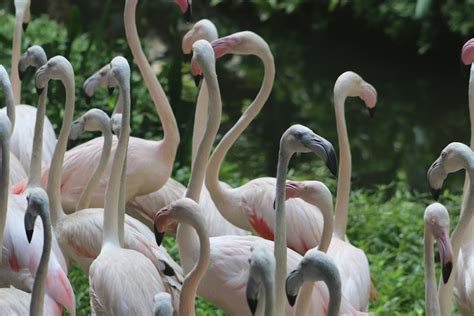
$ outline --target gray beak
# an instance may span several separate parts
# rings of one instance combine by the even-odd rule
[[[337,176],[337,160],[336,156],[335,151],[331,143],[325,139],[313,133],[304,133],[301,137],[301,141],[305,147],[306,147],[311,151],[317,154],[325,163],[327,167],[334,176]]]
[[[24,225],[27,238],[28,242],[30,243],[32,239],[34,231],[34,224],[36,217],[33,217],[30,212],[26,212],[25,214],[24,221]]]

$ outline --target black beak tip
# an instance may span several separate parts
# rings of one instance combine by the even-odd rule
[[[183,56],[184,62],[188,63],[190,62],[192,58],[192,54],[190,53],[188,54],[183,54],[184,58]]]
[[[19,70],[18,69],[18,73],[20,81],[22,81],[24,78],[24,73],[26,72]]]
[[[448,281],[451,274],[453,265],[451,261],[449,261],[444,265],[442,269],[443,281],[446,284]]]
[[[293,307],[295,304],[297,296],[295,295],[293,296],[289,294],[287,294],[287,298],[290,305],[291,306]]]
[[[22,27],[24,32],[26,32],[26,31],[28,27],[29,23],[22,23]]]
[[[198,76],[193,76],[196,87],[199,87],[199,85],[201,81],[203,76],[201,75],[196,75]]]
[[[90,96],[86,94],[84,94],[85,102],[87,105],[90,105],[91,101],[91,96]]]
[[[29,230],[31,229],[26,229],[26,232],[28,243],[31,243],[32,238],[34,230],[33,229]]]
[[[375,107],[371,108],[368,108],[367,106],[367,110],[369,114],[370,118],[374,118],[376,109]]]
[[[41,95],[44,89],[45,88],[40,88],[36,87],[36,89],[37,95]]]
[[[114,91],[114,87],[110,87],[109,86],[108,91],[110,97],[112,95]]]
[[[431,188],[431,192],[433,197],[435,201],[438,201],[439,197],[441,193],[441,189],[435,189]]]
[[[276,199],[274,199],[273,204],[273,209],[276,210]]]
[[[163,242],[164,234],[166,233],[162,232],[159,232],[156,228],[155,226],[154,229],[155,239],[158,246],[161,246],[162,240]]]
[[[338,165],[336,156],[334,151],[332,149],[329,154],[329,156],[326,162],[326,165],[330,172],[336,177],[337,177],[338,171]]]
[[[247,297],[247,302],[250,310],[253,316],[255,313],[257,308],[258,302],[258,300]]]

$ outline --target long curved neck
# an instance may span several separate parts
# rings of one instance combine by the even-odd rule
[[[32,296],[30,306],[30,316],[39,316],[43,315],[44,295],[44,283],[46,278],[48,265],[51,249],[52,240],[51,223],[50,217],[46,214],[43,213],[41,216],[43,223],[44,241],[42,253],[39,265],[37,270],[33,287]]]
[[[119,211],[118,224],[119,240],[121,247],[124,247],[125,224],[126,202],[126,172],[127,160],[127,156],[126,154],[124,161],[120,180],[119,197]]]
[[[138,66],[146,84],[158,114],[162,123],[164,135],[162,144],[169,146],[171,152],[175,155],[180,139],[177,123],[168,100],[159,82],[155,76],[152,69],[147,60],[140,45],[135,19],[137,0],[127,0],[125,4],[124,17],[125,31],[128,42],[134,58]]]
[[[0,245],[3,245],[3,235],[6,219],[8,207],[9,187],[9,179],[10,167],[9,169],[10,161],[10,139],[2,135],[1,148],[2,149],[1,154],[2,162],[0,178],[0,241]],[[3,246],[0,249],[0,257],[1,259]]]
[[[206,186],[216,204],[225,203],[230,192],[230,190],[221,185],[219,181],[219,172],[225,156],[231,147],[250,123],[258,114],[270,95],[273,85],[275,74],[275,68],[272,54],[268,50],[268,54],[256,55],[262,60],[264,67],[264,79],[260,90],[256,98],[243,114],[237,122],[224,136],[215,149],[209,161],[209,165],[213,167],[207,169],[206,180]],[[220,212],[225,212],[226,208],[217,206]],[[230,214],[224,217],[231,217],[234,215]]]
[[[275,315],[280,316],[284,314],[285,310],[285,282],[287,270],[287,243],[285,217],[285,185],[288,166],[291,155],[283,149],[281,143],[277,168],[276,191],[276,214],[275,233],[274,252],[276,264],[275,275]]]
[[[434,259],[433,244],[433,239],[432,235],[429,231],[425,224],[424,235],[424,255],[425,273],[424,271],[425,279],[425,310],[426,316],[437,316],[441,315],[437,292],[436,278],[435,273]]]
[[[192,172],[186,193],[186,197],[193,199],[197,203],[199,203],[200,195],[206,173],[206,169],[210,152],[220,124],[222,106],[220,93],[216,73],[209,73],[207,70],[203,69],[207,84],[208,96],[209,94],[208,103],[208,117],[205,132],[198,148],[196,158],[193,164]]]
[[[196,157],[198,149],[203,137],[208,116],[208,98],[209,100],[207,85],[205,80],[203,80],[198,95],[195,113],[193,129],[192,144],[192,167],[193,167]]]
[[[76,207],[76,211],[88,208],[92,197],[93,192],[99,182],[102,175],[107,165],[110,155],[112,144],[112,134],[110,129],[103,129],[103,139],[104,139],[101,156],[98,164],[82,193]]]
[[[36,115],[36,120],[33,139],[33,143],[32,154],[29,173],[28,185],[29,187],[34,186],[38,187],[41,185],[40,182],[41,177],[42,161],[43,135],[44,124],[45,116],[46,100],[47,96],[48,85],[46,85],[42,93],[39,97],[38,105]]]
[[[14,6],[16,7],[15,20],[15,24],[14,29],[12,50],[11,67],[11,81],[13,89],[14,97],[14,103],[19,105],[20,101],[21,83],[19,76],[18,65],[20,59],[21,51],[22,25],[24,13],[24,9],[19,6]]]
[[[2,83],[7,115],[11,123],[12,129],[13,131],[15,124],[15,117],[16,119],[15,110],[15,102],[14,95],[11,83],[8,78],[9,77],[2,77],[0,80],[4,81]]]
[[[334,222],[332,210],[332,205],[329,204],[324,201],[324,202],[320,203],[319,207],[322,213],[323,217],[323,231],[319,246],[318,245],[318,250],[322,252],[326,253],[328,249],[331,242],[333,231]]]
[[[51,161],[51,165],[48,177],[47,190],[50,203],[52,225],[55,226],[58,221],[66,216],[61,204],[61,193],[60,191],[61,185],[62,167],[65,153],[67,146],[68,139],[73,119],[75,103],[75,86],[74,77],[61,80],[65,88],[66,101],[65,110],[63,121],[54,153]]]
[[[197,263],[185,278],[181,291],[179,307],[179,315],[195,315],[194,307],[196,294],[200,281],[204,276],[207,270],[210,258],[210,241],[204,225],[194,226],[199,237],[200,247],[199,258]],[[188,224],[183,224],[189,226]],[[180,254],[181,256],[181,249]]]
[[[472,179],[474,171],[474,162],[472,158],[472,152],[467,152],[464,158],[466,164],[465,168],[468,174],[469,180],[469,189],[464,194],[467,201],[461,210],[461,212],[458,224],[452,233],[451,238],[453,253],[453,268],[451,272],[451,276],[446,284],[445,284],[440,277],[438,295],[441,311],[441,315],[451,315],[452,299],[457,262],[460,248],[465,237],[466,232],[468,232],[469,226],[474,217],[474,185]]]
[[[474,64],[471,64],[470,71],[470,76],[468,90],[469,113],[471,130],[470,135],[470,147],[473,151],[474,149],[474,127],[473,129],[474,123]],[[465,175],[465,180],[463,190],[463,192],[467,192],[469,188],[469,179],[467,171]],[[467,202],[467,194],[464,194],[463,198],[462,209],[466,209],[465,205]]]
[[[130,131],[130,91],[129,82],[124,85],[122,83],[120,87],[120,92],[123,96],[124,106],[122,116],[122,125],[118,142],[113,162],[112,164],[110,176],[106,191],[104,207],[104,224],[102,249],[109,245],[113,247],[120,247],[120,241],[118,225],[119,225],[119,216],[122,216],[122,212],[118,211],[119,205],[119,201],[118,197],[120,192],[120,182],[124,168],[124,164],[126,156]]]
[[[326,278],[325,282],[328,288],[329,292],[328,316],[337,316],[339,313],[342,295],[341,288],[341,283],[340,278],[333,279],[332,277],[328,277],[330,278]]]
[[[339,156],[339,166],[337,186],[337,191],[335,211],[335,234],[338,238],[343,239],[346,232],[349,201],[350,188],[351,166],[351,155],[345,119],[344,108],[345,97],[341,98],[335,98],[335,107],[337,131],[340,155]]]
[[[310,310],[312,295],[314,287],[314,281],[306,281],[308,282],[304,282],[299,291],[299,292],[296,303],[295,304],[295,315],[310,315]]]

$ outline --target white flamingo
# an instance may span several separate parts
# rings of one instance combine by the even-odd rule
[[[458,224],[452,233],[451,238],[453,253],[453,268],[452,275],[457,276],[457,263],[463,239],[473,233],[469,230],[470,224],[473,220],[474,208],[474,184],[473,180],[474,164],[474,155],[471,149],[467,146],[461,143],[453,142],[446,146],[442,151],[440,155],[431,166],[428,171],[428,179],[434,198],[438,199],[442,185],[448,174],[464,169],[469,177],[469,184],[465,199],[467,200],[463,205]],[[441,311],[441,315],[451,315],[453,289],[455,277],[451,277],[446,281],[442,279],[439,284],[438,293]]]
[[[130,69],[126,60],[122,57],[115,57],[111,63],[111,74],[118,83],[124,102],[121,130],[117,147],[115,153],[106,194],[104,209],[104,225],[102,247],[99,255],[91,265],[89,274],[92,308],[97,315],[150,315],[153,311],[153,298],[156,292],[163,291],[164,286],[156,269],[152,262],[142,254],[133,250],[121,248],[119,239],[118,218],[120,212],[118,211],[119,203],[120,179],[124,166],[130,130]]]

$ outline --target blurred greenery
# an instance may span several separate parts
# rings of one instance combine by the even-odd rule
[[[305,124],[330,140],[337,147],[332,91],[336,78],[346,70],[356,71],[378,89],[377,117],[369,119],[360,100],[347,99],[346,113],[353,163],[351,207],[349,239],[367,252],[379,296],[370,308],[376,315],[423,314],[422,211],[431,200],[426,193],[426,170],[445,145],[452,141],[469,142],[469,121],[467,99],[468,68],[459,62],[460,49],[474,29],[474,1],[389,0],[385,1],[349,0],[310,1],[298,0],[205,1],[193,0],[193,21],[207,17],[215,23],[221,36],[246,29],[255,31],[267,40],[275,57],[277,73],[273,91],[265,107],[229,153],[221,172],[221,178],[234,186],[256,177],[275,175],[279,138],[283,131],[293,123]],[[60,54],[68,58],[74,66],[76,78],[76,106],[77,116],[88,109],[80,92],[83,81],[118,53],[133,61],[123,30],[123,1],[50,0],[32,2],[32,20],[22,39],[22,51],[34,44],[43,45],[49,57]],[[146,53],[169,99],[178,122],[182,141],[176,159],[173,176],[182,183],[188,183],[192,124],[197,90],[189,75],[189,67],[181,53],[181,38],[189,28],[172,2],[141,0],[137,9],[138,30]],[[219,138],[238,119],[242,110],[258,92],[263,72],[261,63],[253,57],[225,57],[217,63],[224,113]],[[132,135],[149,139],[161,139],[162,127],[137,67],[132,65]],[[13,1],[0,0],[0,62],[9,70],[13,27]],[[290,177],[327,179],[329,174],[309,157],[301,155],[292,160]],[[50,83],[48,116],[58,132],[63,111],[64,93],[62,85]],[[88,314],[87,279],[76,269],[71,273],[81,313]],[[463,178],[458,176],[446,183],[454,191],[445,191],[442,201],[457,215]],[[37,99],[31,70],[23,82],[22,102],[35,105]],[[102,87],[94,97],[92,105],[111,112],[115,102]],[[210,307],[201,302],[199,315],[214,314]],[[335,193],[335,181],[330,177],[329,186]]]

